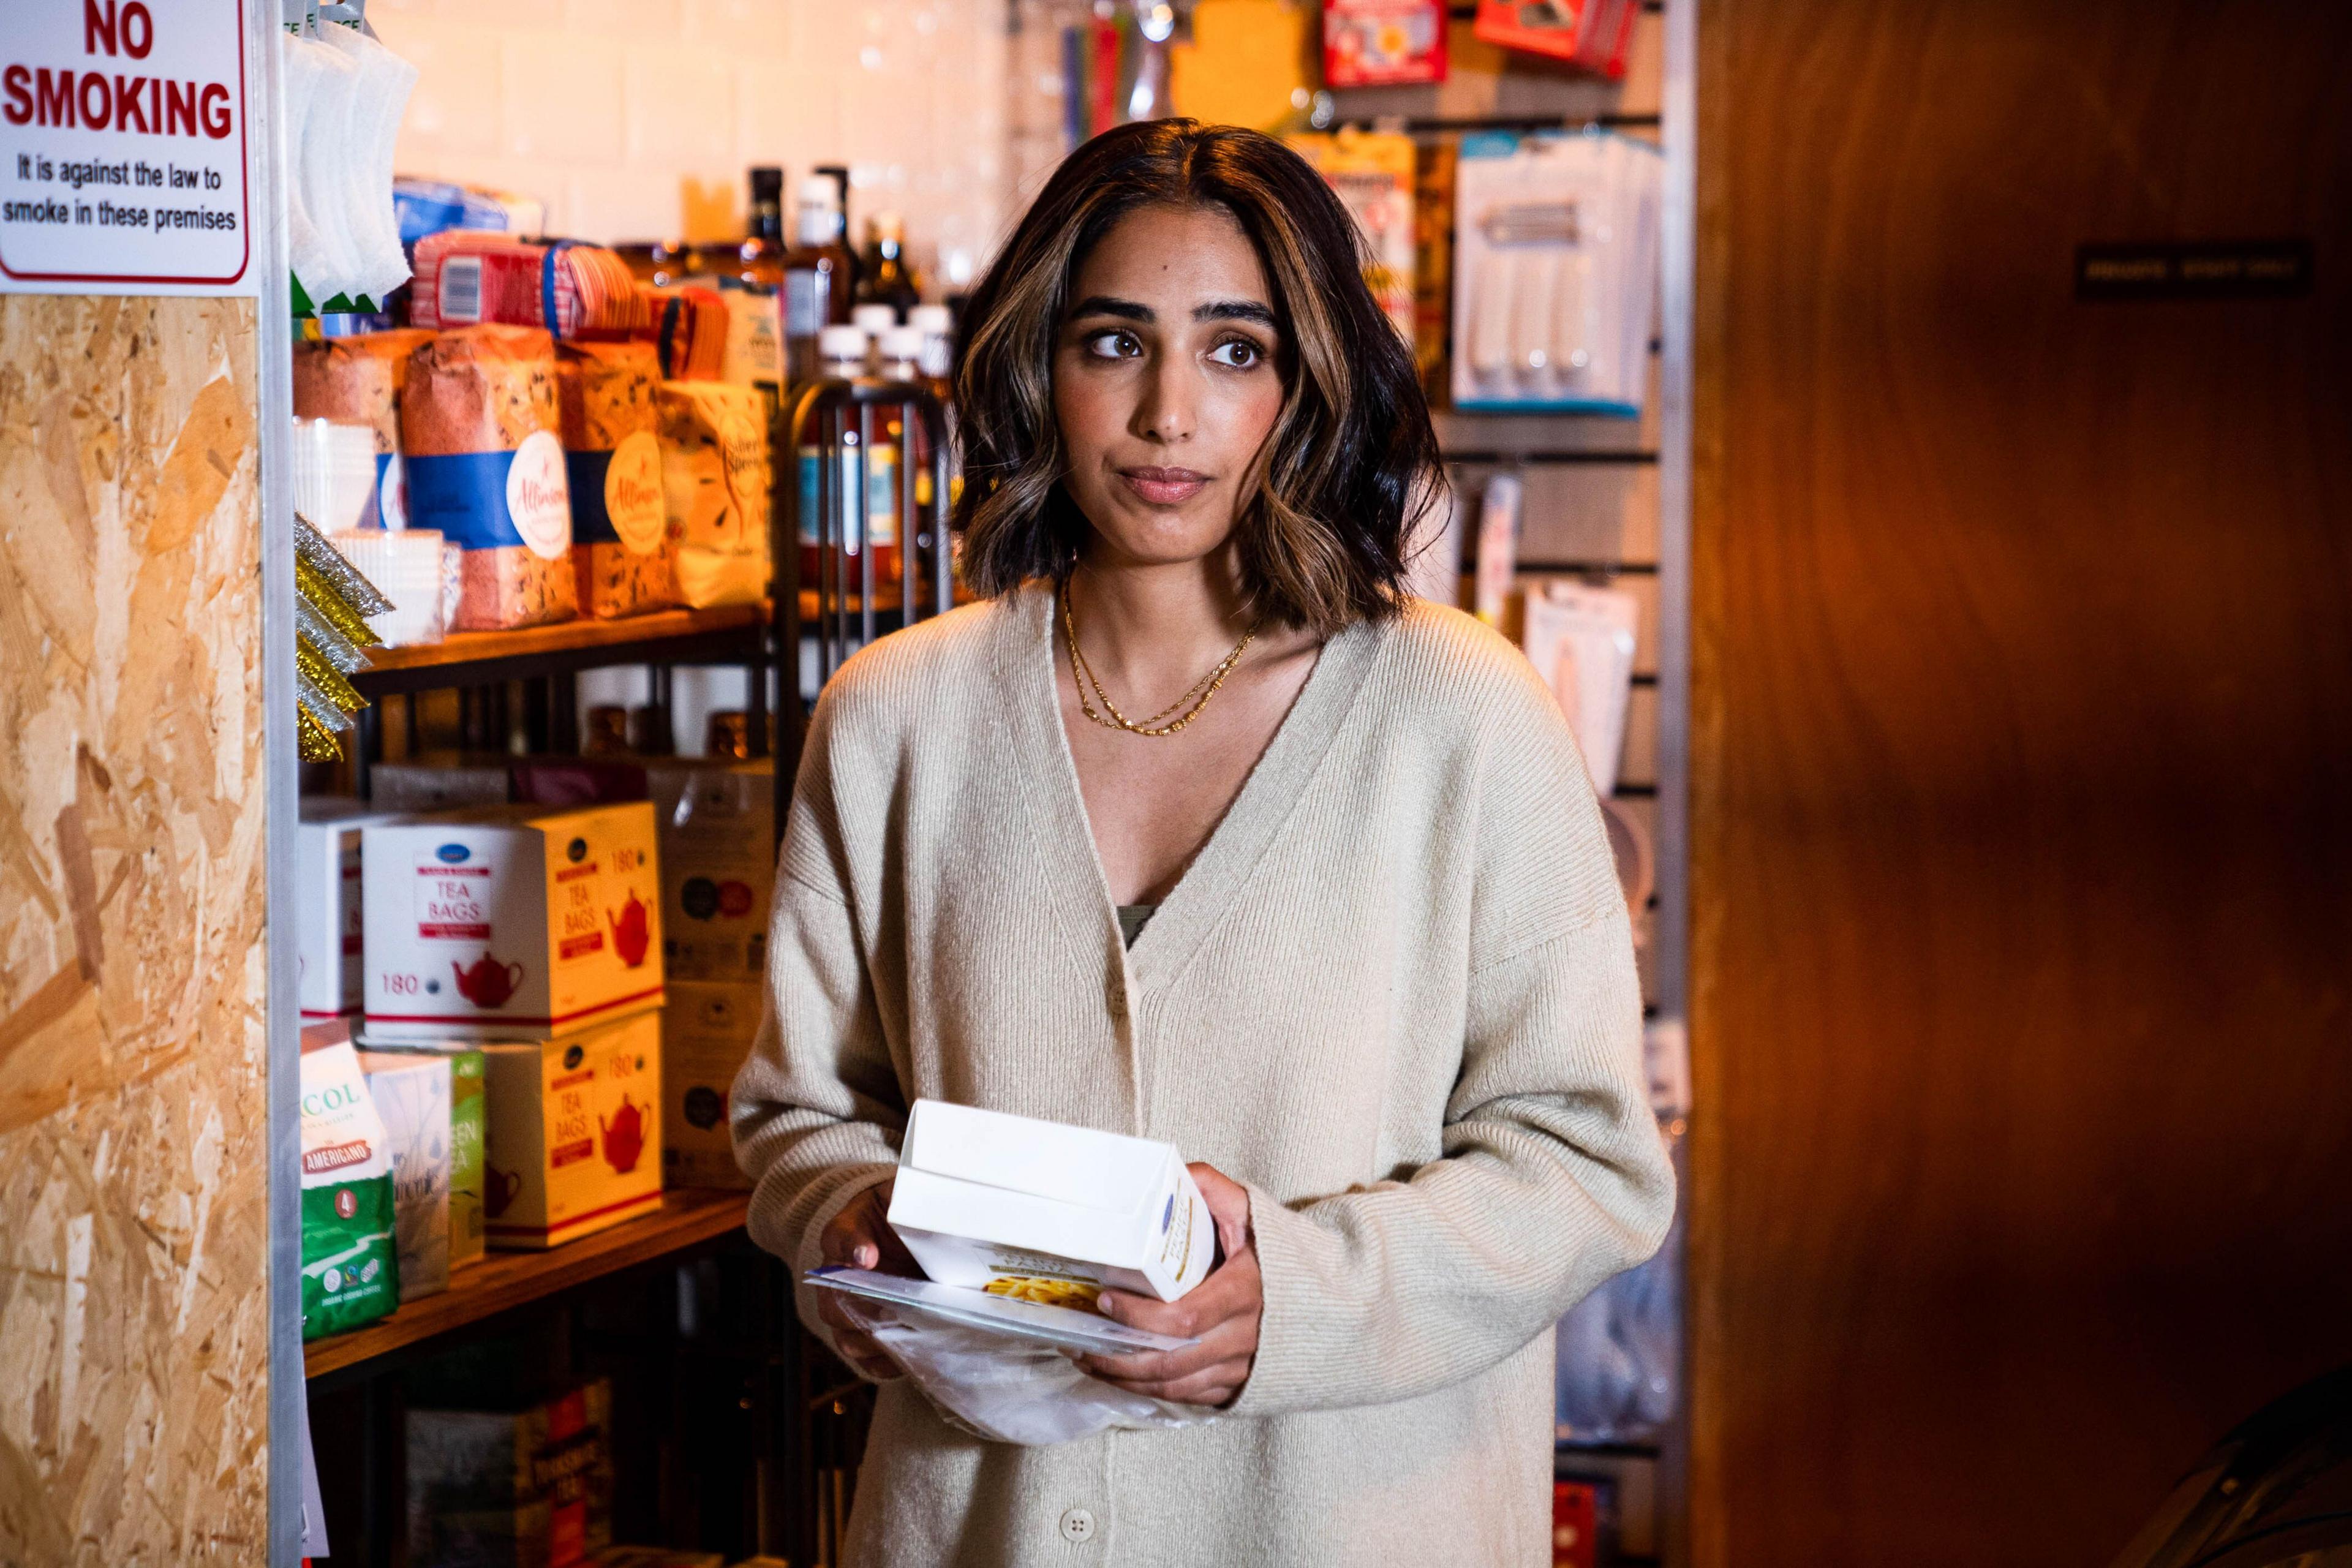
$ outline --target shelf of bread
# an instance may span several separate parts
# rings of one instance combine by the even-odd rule
[[[337,1373],[614,1273],[725,1238],[743,1226],[749,1194],[703,1187],[665,1192],[660,1207],[652,1213],[549,1251],[491,1252],[483,1261],[457,1270],[447,1290],[401,1305],[393,1314],[357,1330],[311,1342],[304,1346],[307,1379]]]

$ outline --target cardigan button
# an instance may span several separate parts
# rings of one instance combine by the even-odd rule
[[[1062,1514],[1058,1522],[1060,1533],[1070,1542],[1083,1544],[1092,1540],[1095,1534],[1097,1522],[1094,1515],[1084,1507],[1072,1507]]]

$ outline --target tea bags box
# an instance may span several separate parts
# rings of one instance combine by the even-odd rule
[[[412,1408],[405,1415],[407,1542],[410,1568],[565,1568],[590,1562],[610,1543],[614,1484],[610,1384],[601,1377],[545,1403],[513,1412]]]
[[[664,982],[653,808],[640,802],[563,811],[528,806],[491,808],[369,826],[362,852],[365,953],[364,1031],[372,1042],[404,1039],[520,1040],[572,1033],[661,1005]]]
[[[361,850],[362,830],[369,822],[389,820],[355,800],[334,798],[304,799],[296,832],[298,921],[297,934],[299,1008],[305,1024],[360,1015],[363,988]]]
[[[931,1280],[1053,1305],[1089,1304],[1106,1286],[1176,1300],[1201,1282],[1212,1267],[1215,1242],[1213,1217],[1181,1157],[1172,1145],[923,1099],[911,1108],[887,1218]]]
[[[391,1159],[401,1300],[404,1302],[446,1289],[449,1282],[451,1198],[454,1173],[451,1063],[447,1058],[420,1053],[395,1054],[362,1050],[357,1058],[384,1129]]]
[[[552,1247],[658,1208],[661,1199],[661,1015],[642,1014],[586,1033],[528,1043],[495,1044],[485,1048],[488,1120],[485,1204],[488,1244],[495,1249],[527,1250]]]
[[[647,762],[646,786],[656,809],[662,889],[665,973],[670,980],[757,982],[763,977],[775,861],[773,762],[764,759],[747,763]]]
[[[751,1184],[736,1162],[728,1119],[729,1098],[734,1078],[747,1056],[761,1017],[763,993],[756,984],[680,982],[671,984],[663,1013],[663,1155],[666,1185],[747,1188]]]
[[[370,1045],[362,1055],[376,1057],[428,1056],[446,1064],[449,1078],[448,1132],[449,1174],[448,1195],[448,1264],[453,1270],[482,1258],[486,1248],[483,1205],[486,1127],[485,1059],[479,1048],[456,1042]]]

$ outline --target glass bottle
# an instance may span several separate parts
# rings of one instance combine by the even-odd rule
[[[897,311],[908,311],[920,302],[919,281],[904,257],[904,219],[895,212],[880,212],[868,219],[866,249],[862,259],[858,298],[861,302],[889,305]]]
[[[799,184],[794,247],[782,258],[787,382],[795,387],[824,374],[818,337],[827,326],[848,323],[853,302],[856,262],[843,240],[843,219],[837,185],[828,175],[812,174]]]
[[[754,166],[749,171],[750,202],[747,235],[739,248],[737,276],[744,284],[757,289],[773,290],[782,286],[786,254],[782,201],[783,170],[775,166]]]

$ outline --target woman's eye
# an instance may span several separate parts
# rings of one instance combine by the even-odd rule
[[[1090,334],[1086,341],[1086,348],[1089,353],[1105,358],[1130,357],[1140,353],[1140,344],[1132,333],[1119,330],[1111,330]]]
[[[1256,343],[1248,339],[1229,339],[1213,350],[1210,355],[1212,362],[1235,368],[1253,368],[1264,360],[1264,353]]]

